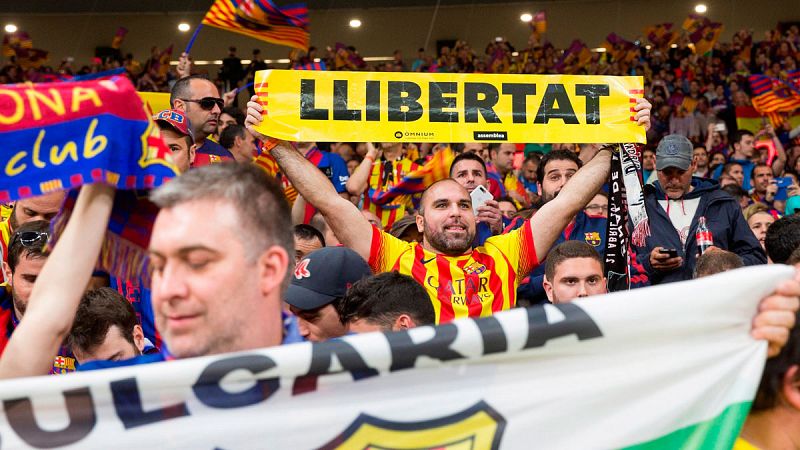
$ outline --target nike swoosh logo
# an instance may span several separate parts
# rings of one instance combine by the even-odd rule
[[[421,263],[424,265],[436,259],[436,257],[433,257],[426,260],[425,258],[421,259]]]

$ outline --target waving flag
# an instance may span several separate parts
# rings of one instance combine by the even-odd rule
[[[793,86],[782,80],[764,75],[750,75],[749,80],[753,96],[751,100],[754,107],[761,113],[768,113],[781,112],[790,113],[800,107],[800,91]]]
[[[446,179],[449,175],[450,166],[455,156],[454,152],[448,146],[434,155],[431,160],[424,164],[424,166],[408,174],[399,182],[387,190],[371,190],[370,195],[371,202],[377,205],[386,205],[401,196],[417,194],[421,193],[430,185],[439,180]]]
[[[204,17],[202,23],[271,43],[305,50],[309,48],[308,13],[305,4],[300,4],[279,8],[271,0],[216,0]]]
[[[324,61],[313,61],[302,64],[295,64],[293,67],[294,70],[312,70],[323,71],[328,69]]]
[[[2,47],[3,56],[9,57],[17,55],[15,49],[21,48],[25,48],[29,49],[33,48],[32,40],[29,34],[23,31],[18,31],[13,33],[7,33],[4,37]]]
[[[547,27],[546,11],[537,11],[533,16],[533,18],[530,24],[532,28],[535,33],[540,34],[546,33]]]
[[[124,39],[128,32],[128,29],[124,27],[119,27],[116,32],[111,44],[111,48],[115,49],[119,49]]]
[[[171,152],[160,137],[159,131],[145,112],[132,84],[125,76],[103,80],[49,83],[4,86],[4,96],[14,101],[0,102],[0,116],[9,119],[0,123],[0,139],[4,144],[0,150],[0,204],[54,191],[76,188],[86,183],[103,182],[124,190],[150,189],[163,183],[178,174],[171,158]],[[135,217],[132,212],[148,214],[144,207],[135,207],[119,191],[103,250],[103,264],[99,267],[113,274],[134,273],[138,278],[146,261],[144,250],[149,233],[147,226],[152,223],[152,217]],[[53,225],[55,241],[71,211],[76,192],[72,192]]]

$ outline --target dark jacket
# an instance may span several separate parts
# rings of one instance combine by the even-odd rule
[[[692,182],[693,190],[685,195],[684,199],[700,198],[699,204],[690,226],[685,246],[681,244],[680,237],[666,213],[658,201],[667,197],[658,182],[644,186],[646,208],[650,226],[650,235],[646,240],[645,246],[636,248],[637,259],[647,272],[652,285],[691,279],[693,278],[697,253],[697,245],[695,236],[699,217],[704,216],[716,247],[733,252],[742,258],[745,265],[765,264],[767,261],[765,253],[743,217],[739,204],[733,197],[720,189],[717,181],[693,177]],[[677,249],[684,262],[680,268],[665,272],[654,270],[650,264],[650,254],[653,249],[659,247]]]

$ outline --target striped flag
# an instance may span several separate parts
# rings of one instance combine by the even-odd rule
[[[266,172],[266,174],[281,181],[284,193],[284,195],[291,206],[293,204],[298,194],[296,190],[286,178],[281,176],[279,167],[276,161],[269,152],[264,152],[262,151],[252,162]]]
[[[795,109],[800,108],[800,94],[798,90],[783,80],[763,75],[750,75],[749,80],[753,96],[752,99],[752,104],[760,113],[781,112],[792,113]],[[793,74],[793,80],[796,80],[798,74]]]
[[[535,33],[540,34],[546,33],[547,27],[546,11],[540,11],[535,13],[532,20],[530,24],[532,28]]]
[[[313,61],[303,64],[295,64],[293,67],[294,70],[310,70],[323,71],[328,70],[326,65],[324,61],[319,61],[317,62]]]
[[[434,155],[432,159],[425,164],[420,168],[408,174],[398,183],[387,190],[375,190],[370,193],[370,201],[377,205],[386,205],[401,196],[417,194],[421,193],[429,186],[435,182],[449,177],[450,166],[455,156],[454,152],[448,146]]]
[[[279,9],[271,0],[216,0],[204,17],[203,24],[238,33],[260,40],[279,45],[284,45],[295,48],[307,50],[309,46],[308,18],[306,5],[302,4],[290,5]]]

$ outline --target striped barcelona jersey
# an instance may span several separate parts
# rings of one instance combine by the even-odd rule
[[[394,200],[387,205],[376,205],[371,200],[371,196],[380,191],[386,191],[402,180],[407,175],[411,172],[420,168],[420,166],[411,160],[405,158],[397,161],[377,161],[373,163],[372,170],[368,184],[368,189],[364,196],[363,206],[362,209],[371,211],[380,218],[383,225],[388,230],[396,220],[403,217],[406,213],[406,209],[414,209],[409,196],[402,196]]]
[[[514,307],[516,302],[516,291],[519,281],[538,265],[530,222],[526,221],[523,226],[509,233],[488,238],[483,245],[462,256],[446,256],[425,250],[421,245],[400,240],[374,228],[369,263],[374,272],[396,271],[412,277],[426,289],[433,304],[436,315],[436,323],[446,323],[459,318],[488,316],[496,312]]]

